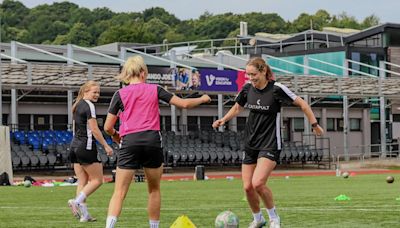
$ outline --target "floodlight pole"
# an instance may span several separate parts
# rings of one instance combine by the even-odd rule
[[[348,133],[349,129],[348,124],[349,115],[348,114],[348,107],[349,109],[348,102],[348,96],[346,95],[344,96],[343,97],[343,136],[344,152],[344,156],[346,161],[349,161],[350,159],[349,154],[349,150]]]

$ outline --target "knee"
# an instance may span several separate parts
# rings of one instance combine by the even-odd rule
[[[261,181],[253,181],[252,184],[253,188],[258,192],[263,191],[265,187],[265,183],[264,183]]]
[[[91,180],[95,185],[99,187],[100,186],[103,184],[103,179],[101,178],[95,178]]]
[[[246,193],[250,193],[254,191],[253,185],[250,183],[249,184],[245,184],[243,187],[243,188]]]
[[[160,185],[150,185],[148,188],[148,193],[150,194],[159,193],[160,191]]]

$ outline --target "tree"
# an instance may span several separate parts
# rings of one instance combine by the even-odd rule
[[[306,13],[303,13],[299,15],[298,18],[293,21],[292,26],[293,26],[295,31],[298,32],[300,32],[311,29],[311,23],[313,19],[314,18],[310,15]]]
[[[165,36],[165,33],[168,31],[169,27],[168,25],[164,23],[160,20],[156,18],[152,18],[152,19],[144,24],[143,32],[145,36],[149,38],[148,42],[153,43],[162,43],[163,40]]]
[[[115,14],[114,12],[113,12],[109,9],[105,7],[101,7],[103,8],[95,8],[92,13],[94,23],[98,21],[104,20],[108,20],[112,18]]]
[[[239,20],[236,19],[235,23],[239,24],[240,21],[246,21],[248,24],[248,33],[250,34],[254,34],[258,32],[279,33],[284,33],[287,31],[286,28],[286,24],[284,20],[278,14],[274,13],[269,14],[265,14],[254,12],[252,13],[245,13],[247,14],[237,16]]]
[[[143,11],[143,18],[145,22],[147,22],[155,18],[158,19],[164,23],[168,25],[175,25],[181,22],[180,21],[180,20],[173,15],[168,12],[164,9],[160,7],[152,7],[154,8],[147,9]]]
[[[1,14],[2,24],[13,27],[22,27],[22,22],[25,16],[29,13],[29,9],[27,8],[21,3],[17,1],[9,0],[4,0],[2,4],[0,4]]]
[[[329,13],[327,11],[323,10],[318,10],[313,17],[312,21],[313,29],[316,30],[322,30],[322,28],[328,25],[331,21],[331,17]]]
[[[81,23],[75,23],[73,27],[71,29],[68,34],[64,35],[61,35],[57,36],[53,43],[56,44],[65,44],[70,43],[75,44],[81,46],[89,46],[93,44],[93,38],[89,32],[87,31],[87,27],[85,24]]]
[[[350,16],[346,13],[344,12],[332,18],[331,26],[341,28],[345,28],[360,29],[361,27],[360,25],[355,18],[356,17]]]
[[[361,24],[362,28],[363,29],[364,29],[374,26],[378,25],[380,22],[379,16],[378,18],[375,14],[371,15],[365,18]]]

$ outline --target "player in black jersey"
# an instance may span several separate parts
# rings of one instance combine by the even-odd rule
[[[74,170],[78,180],[78,184],[76,194],[76,198],[68,201],[68,204],[71,209],[74,216],[81,219],[79,220],[82,222],[96,221],[89,215],[85,201],[87,197],[99,188],[103,182],[103,167],[101,162],[98,158],[96,144],[96,140],[103,145],[105,150],[108,155],[112,154],[112,149],[106,142],[101,132],[98,127],[96,118],[95,107],[92,102],[97,102],[100,94],[100,87],[98,83],[94,81],[89,81],[80,87],[78,96],[72,108],[74,123],[74,137],[71,143],[70,156],[71,161],[74,165]]]
[[[247,200],[251,209],[254,219],[249,228],[255,228],[265,226],[266,222],[261,212],[259,198],[263,201],[268,213],[270,226],[272,228],[280,228],[280,219],[276,212],[271,189],[265,185],[279,158],[281,147],[280,109],[283,103],[299,106],[312,124],[313,130],[316,135],[322,135],[324,131],[318,124],[314,115],[309,105],[301,98],[297,96],[285,86],[277,82],[272,79],[272,71],[262,58],[257,57],[250,59],[246,66],[246,73],[249,77],[251,83],[245,84],[235,100],[235,104],[225,116],[213,123],[213,128],[218,128],[237,115],[245,109],[249,109],[249,115],[245,130],[245,150],[243,156],[242,173],[243,187],[246,193]]]

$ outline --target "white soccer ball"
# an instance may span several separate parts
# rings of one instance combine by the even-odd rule
[[[345,172],[342,174],[343,178],[348,178],[349,177],[349,173],[347,172]]]
[[[233,212],[229,211],[225,211],[223,212],[222,212],[216,217],[215,222],[215,227],[218,228],[238,228],[239,226],[239,219]]]
[[[31,187],[32,184],[31,181],[27,180],[24,181],[24,186],[27,187]]]

